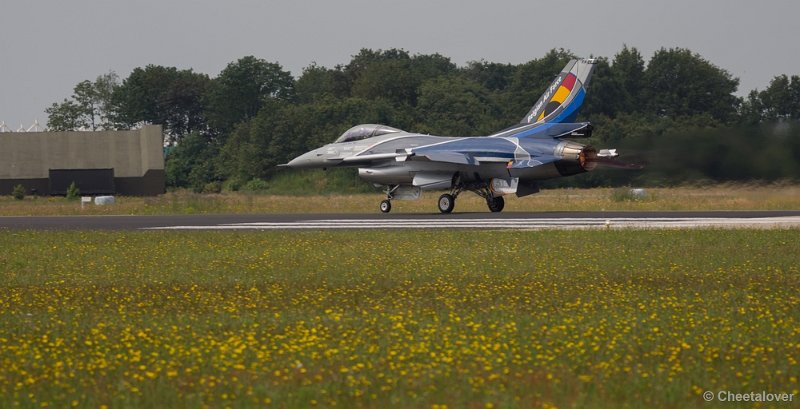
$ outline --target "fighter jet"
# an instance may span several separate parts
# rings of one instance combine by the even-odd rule
[[[451,213],[458,197],[463,191],[471,191],[484,198],[491,212],[501,212],[504,207],[504,195],[515,194],[520,198],[540,191],[536,182],[545,179],[573,175],[592,170],[600,163],[618,156],[615,149],[599,150],[567,139],[591,137],[593,126],[587,122],[573,123],[584,100],[596,59],[582,59],[569,62],[519,123],[488,136],[457,137],[437,136],[408,132],[385,125],[365,124],[353,126],[332,143],[303,154],[284,165],[293,168],[316,168],[357,167],[359,176],[365,180],[385,189],[386,199],[380,202],[379,210],[384,213],[391,212],[392,200],[419,200],[422,190],[450,190],[440,196],[437,203],[440,213]]]

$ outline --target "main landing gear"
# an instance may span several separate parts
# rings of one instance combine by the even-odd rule
[[[460,193],[466,190],[470,191],[484,198],[486,201],[488,209],[492,212],[499,212],[503,210],[504,206],[504,198],[500,196],[495,197],[490,189],[489,190],[488,184],[482,183],[478,184],[457,184],[450,193],[439,196],[438,207],[441,213],[451,213],[454,207],[456,199]]]
[[[444,194],[439,197],[438,202],[438,208],[441,213],[451,213],[454,207],[455,203],[455,197],[450,194]]]
[[[484,198],[486,201],[488,209],[492,212],[501,212],[504,208],[505,202],[502,196],[495,197],[486,183],[464,184],[459,183],[448,193],[443,194],[438,198],[437,207],[441,213],[447,214],[453,211],[457,197],[464,191],[470,191]],[[379,208],[382,213],[390,213],[392,206],[390,201],[394,198],[393,193],[400,187],[396,185],[387,188],[386,192],[387,198],[380,202]]]
[[[486,199],[487,201],[487,205],[488,207],[491,212],[500,212],[503,210],[504,206],[504,199],[501,195],[497,197],[491,197]]]

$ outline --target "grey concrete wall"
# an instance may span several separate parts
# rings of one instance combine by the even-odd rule
[[[24,179],[47,178],[50,169],[87,169],[114,168],[116,177],[143,177],[148,170],[164,170],[162,129],[160,125],[150,125],[137,130],[126,131],[72,132],[28,132],[0,133],[0,179]]]
[[[48,181],[50,169],[104,169],[113,168],[119,194],[147,195],[163,193],[165,180],[162,129],[160,125],[149,125],[138,130],[126,131],[73,132],[34,132],[0,133],[0,194],[9,194],[12,185],[20,184],[41,194],[50,194],[43,187]]]

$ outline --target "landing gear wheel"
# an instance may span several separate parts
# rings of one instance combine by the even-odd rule
[[[379,207],[381,212],[384,213],[389,213],[391,210],[391,204],[390,200],[382,200]]]
[[[487,198],[487,203],[488,207],[491,212],[500,212],[503,210],[504,206],[504,199],[501,195],[497,197],[491,197]]]
[[[450,194],[444,194],[439,197],[438,202],[438,207],[441,213],[451,213],[454,207],[455,202],[455,198]]]

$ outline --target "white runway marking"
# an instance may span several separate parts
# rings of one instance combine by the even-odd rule
[[[753,218],[688,218],[684,217],[668,218],[562,218],[518,219],[446,219],[444,215],[442,219],[429,218],[423,219],[337,219],[284,222],[259,222],[211,225],[151,227],[147,229],[178,230],[266,230],[351,229],[444,229],[450,228],[540,230],[545,229],[570,229],[637,228],[641,229],[688,228],[800,228],[800,216]]]

